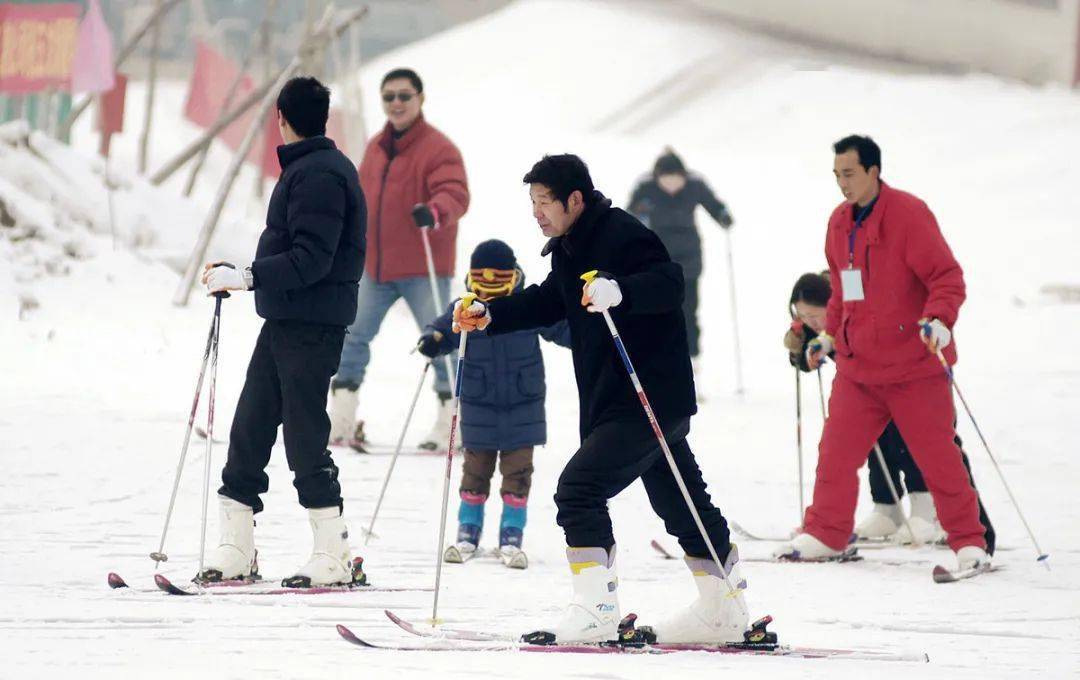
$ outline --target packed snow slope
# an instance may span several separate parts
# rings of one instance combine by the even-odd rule
[[[31,292],[39,304],[18,320],[5,304],[0,349],[5,360],[0,392],[0,625],[4,630],[0,677],[384,678],[409,677],[638,678],[663,674],[787,678],[927,677],[938,678],[1074,677],[1080,665],[1080,506],[1072,501],[1080,476],[1075,449],[1080,408],[1080,309],[1039,294],[1045,284],[1077,284],[1080,99],[1067,91],[1028,87],[982,76],[946,77],[796,46],[734,30],[671,3],[523,0],[504,11],[380,58],[359,74],[369,98],[369,128],[381,122],[374,94],[381,74],[395,65],[413,66],[426,78],[427,117],[460,144],[470,176],[474,202],[461,228],[459,263],[481,239],[508,240],[532,281],[548,271],[521,177],[542,153],[576,152],[589,161],[597,186],[620,205],[663,147],[672,144],[729,205],[737,221],[732,238],[746,395],[734,397],[733,331],[724,235],[702,215],[706,260],[702,310],[706,363],[702,405],[690,436],[715,499],[730,518],[761,533],[784,533],[798,523],[793,380],[781,343],[790,285],[800,273],[822,268],[825,219],[840,197],[831,177],[831,142],[850,132],[870,133],[883,145],[885,178],[929,202],[966,273],[969,297],[955,332],[961,355],[957,378],[1053,569],[1040,567],[1016,512],[963,412],[958,425],[998,535],[1003,571],[954,585],[934,585],[930,566],[953,561],[947,550],[867,550],[865,561],[841,566],[764,563],[771,544],[740,541],[753,615],[773,614],[782,640],[791,644],[927,652],[930,664],[725,657],[700,653],[654,657],[360,651],[339,640],[332,625],[342,623],[377,642],[413,642],[382,617],[385,607],[419,623],[431,615],[430,592],[358,593],[302,597],[172,598],[152,590],[150,551],[157,549],[212,304],[198,295],[186,309],[169,305],[178,276],[131,241],[113,251],[107,234],[83,228],[90,258],[72,259],[66,271],[18,282],[10,266],[0,284],[7,301]],[[578,443],[575,389],[567,351],[548,347],[549,445],[538,450],[525,544],[531,568],[516,573],[487,558],[444,569],[439,615],[449,625],[514,634],[552,621],[567,597],[568,579],[552,496],[559,471]],[[373,541],[361,537],[390,458],[337,452],[354,546],[376,585],[425,588],[432,586],[444,460],[410,455],[399,460]],[[610,504],[618,541],[622,607],[649,622],[693,597],[688,572],[649,549],[653,537],[676,550],[636,484]],[[406,310],[395,307],[376,342],[360,408],[374,441],[394,442],[422,365],[409,351],[417,333]],[[271,485],[256,532],[263,575],[281,578],[306,559],[311,537],[279,445],[270,466]],[[250,295],[238,294],[224,304],[216,431],[225,438],[259,324]],[[167,541],[165,572],[179,580],[194,574],[198,552],[204,447],[193,441]],[[821,421],[816,383],[803,381],[806,490],[809,495]],[[155,149],[178,148],[194,134],[170,107],[158,128]],[[160,222],[148,226],[192,243],[200,220],[178,221],[163,202]],[[408,438],[420,437],[434,415],[434,399],[426,389]],[[118,168],[130,170],[137,124],[118,140]],[[141,590],[108,591],[106,572],[118,571]],[[229,209],[248,216],[250,181]],[[499,516],[492,502],[484,545],[490,548]],[[213,447],[212,494],[226,448]]]

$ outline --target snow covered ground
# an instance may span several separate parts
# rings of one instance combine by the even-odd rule
[[[170,598],[157,592],[108,591],[104,574],[116,570],[141,589],[152,588],[150,551],[156,549],[212,305],[200,296],[182,310],[169,305],[177,275],[144,250],[112,249],[107,234],[85,230],[92,257],[70,261],[70,273],[21,284],[0,270],[4,300],[23,284],[40,304],[19,322],[1,306],[0,481],[0,677],[391,677],[524,677],[637,678],[662,674],[759,674],[768,677],[1075,677],[1080,666],[1080,506],[1071,501],[1080,476],[1075,450],[1080,408],[1080,308],[1038,294],[1045,284],[1076,284],[1080,98],[1064,90],[1032,88],[983,76],[943,77],[892,64],[822,52],[747,34],[662,3],[619,5],[581,0],[524,0],[492,16],[383,57],[361,73],[368,93],[389,66],[412,64],[427,80],[429,119],[452,136],[465,154],[475,199],[461,230],[460,257],[485,238],[505,238],[535,281],[548,270],[520,176],[544,152],[576,151],[590,163],[598,186],[620,203],[663,146],[673,144],[730,205],[737,222],[733,238],[747,395],[735,398],[724,236],[703,218],[707,264],[702,298],[708,380],[691,439],[719,505],[733,520],[762,533],[785,532],[797,523],[792,379],[780,342],[789,287],[799,273],[820,268],[824,220],[839,197],[831,177],[831,141],[852,131],[872,133],[884,147],[885,178],[929,202],[967,273],[969,297],[956,332],[961,354],[958,378],[1054,570],[1038,567],[1022,526],[966,418],[960,425],[983,497],[998,530],[1003,571],[951,586],[934,585],[929,567],[952,556],[933,549],[869,551],[861,564],[793,565],[758,562],[770,545],[742,542],[752,613],[773,613],[782,640],[792,644],[927,652],[930,664],[719,657],[697,653],[661,657],[369,652],[346,646],[332,628],[340,621],[375,641],[412,641],[382,618],[385,607],[417,622],[430,615],[430,592],[358,593],[306,597]],[[445,568],[440,613],[446,624],[515,633],[555,617],[568,591],[563,546],[551,499],[558,472],[576,445],[576,399],[567,352],[547,347],[550,445],[538,451],[526,543],[532,562],[527,572],[512,572],[487,559]],[[410,456],[399,461],[375,539],[364,547],[359,530],[367,522],[389,458],[338,453],[354,546],[376,585],[426,588],[432,584],[443,461]],[[637,484],[611,503],[619,544],[622,605],[647,621],[692,596],[686,569],[649,549],[653,537],[675,550]],[[406,353],[417,332],[404,308],[395,308],[383,328],[360,402],[373,439],[386,443],[396,437],[422,364]],[[257,537],[263,574],[281,577],[306,557],[311,537],[280,449],[275,451]],[[224,438],[259,324],[249,297],[239,295],[225,303],[216,429]],[[194,442],[169,536],[165,572],[180,578],[193,574],[198,549],[203,449]],[[180,250],[194,238],[202,212],[177,220],[181,208],[163,201],[152,229]],[[230,208],[232,252],[255,233],[249,179]],[[804,386],[808,494],[820,422],[812,383]],[[158,162],[194,132],[172,120],[158,127]],[[131,162],[138,125],[116,141],[121,171]],[[412,433],[419,437],[434,414],[434,399],[424,395]],[[212,466],[216,481],[225,448],[217,445]],[[205,206],[211,186],[200,188],[195,207]],[[373,96],[368,127],[380,120]],[[94,148],[85,133],[76,146]]]

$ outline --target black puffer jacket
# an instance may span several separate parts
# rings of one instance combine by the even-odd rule
[[[682,265],[687,278],[699,276],[702,269],[701,243],[694,216],[695,209],[699,204],[724,228],[730,227],[733,221],[726,207],[700,177],[692,174],[687,176],[687,182],[683,189],[673,196],[664,191],[652,176],[640,181],[632,193],[629,204],[629,210],[660,237],[672,259]]]
[[[320,136],[277,147],[282,173],[270,199],[265,230],[260,237],[252,272],[254,276],[256,311],[263,318],[273,320],[292,320],[342,326],[351,324],[356,315],[357,289],[365,257],[366,207],[355,167],[330,139]]]
[[[552,325],[567,318],[571,333],[571,347],[579,394],[579,418],[582,439],[600,423],[616,420],[644,420],[643,409],[601,314],[588,312],[581,304],[583,282],[579,276],[594,269],[609,273],[619,284],[624,300],[610,312],[652,406],[661,422],[672,422],[695,414],[697,407],[685,325],[681,309],[684,287],[681,267],[672,260],[658,237],[627,212],[611,207],[611,201],[595,191],[589,206],[565,236],[549,240],[543,252],[552,256],[552,270],[544,282],[513,295],[489,302],[492,321],[487,332],[493,335]]]

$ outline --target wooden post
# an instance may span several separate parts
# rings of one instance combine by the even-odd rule
[[[153,13],[159,17],[153,24],[151,31],[151,38],[149,58],[149,67],[145,102],[144,123],[140,141],[138,161],[138,173],[145,175],[146,171],[149,143],[151,133],[157,76],[157,65],[159,53],[161,15],[160,11],[164,0],[155,0],[155,8]]]
[[[262,100],[263,96],[278,82],[276,77],[274,80],[267,80],[247,96],[235,109],[223,115],[209,128],[157,171],[149,179],[152,184],[159,185],[166,180],[180,167],[194,156],[227,126],[243,115],[253,106]],[[316,32],[312,37],[311,43],[317,43],[338,37],[353,23],[363,18],[368,13],[368,7],[364,6],[348,12],[342,20],[332,29]],[[301,45],[298,56],[313,48],[309,44]]]
[[[184,0],[164,0],[162,5],[149,16],[130,39],[115,56],[113,66],[115,72],[131,54],[145,35],[158,20],[176,6]],[[73,124],[85,111],[93,100],[93,97],[88,95],[73,106],[64,121],[63,126],[63,137],[69,136]]]
[[[258,132],[262,127],[266,113],[275,100],[277,93],[287,80],[299,71],[304,57],[317,41],[322,41],[340,36],[352,23],[362,18],[369,11],[366,6],[349,12],[344,19],[331,28],[332,12],[328,9],[312,39],[304,43],[288,65],[280,71],[277,79],[261,89],[263,93],[255,115],[240,146],[236,152],[198,236],[196,243],[173,299],[174,305],[185,306],[202,266],[209,243],[233,184]]]

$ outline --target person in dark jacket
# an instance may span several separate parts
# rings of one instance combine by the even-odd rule
[[[460,563],[476,555],[484,520],[484,507],[489,491],[497,460],[502,477],[500,495],[503,501],[498,554],[508,567],[526,569],[527,559],[522,547],[533,468],[533,448],[546,443],[544,364],[538,337],[569,348],[570,342],[569,326],[564,319],[549,327],[521,330],[501,335],[491,335],[479,330],[471,339],[461,379],[461,431],[464,450],[457,542],[446,549],[446,561]],[[503,241],[491,240],[479,244],[472,254],[466,284],[483,302],[520,292],[524,286],[524,277],[512,249]],[[420,352],[433,359],[456,350],[460,336],[452,330],[454,302],[447,311],[428,325],[419,342]]]
[[[555,497],[558,524],[564,529],[574,595],[561,620],[551,631],[556,641],[595,641],[615,638],[620,617],[616,587],[615,542],[606,502],[639,478],[643,481],[652,507],[684,549],[700,595],[693,605],[655,628],[662,641],[741,641],[748,617],[740,586],[731,592],[710,553],[647,418],[601,313],[610,312],[666,438],[694,506],[732,584],[741,584],[725,518],[710,500],[702,475],[686,438],[696,406],[694,384],[681,307],[683,292],[682,268],[672,261],[658,236],[595,190],[585,163],[575,155],[545,156],[523,178],[529,186],[534,216],[548,241],[542,254],[552,256],[552,270],[544,282],[507,297],[455,307],[455,326],[465,331],[486,329],[491,336],[551,325],[565,319],[571,331],[571,348],[579,395],[581,445],[561,473]],[[583,288],[582,275],[595,269],[603,272]]]
[[[652,173],[637,184],[630,198],[629,211],[658,235],[674,261],[682,265],[685,287],[683,310],[691,359],[696,359],[700,353],[700,327],[698,322],[699,280],[703,270],[701,242],[695,219],[695,210],[700,204],[723,229],[730,229],[734,221],[728,209],[700,176],[687,171],[681,158],[669,148],[656,161]]]
[[[921,543],[938,542],[943,536],[937,517],[932,497],[920,471],[894,422],[889,421],[878,440],[888,473],[900,499],[907,490],[910,506],[909,524]],[[794,320],[784,337],[784,346],[789,351],[789,362],[803,372],[810,372],[806,357],[810,344],[824,328],[827,304],[832,291],[828,271],[821,274],[806,273],[795,282],[789,302],[789,310]],[[869,484],[874,505],[873,512],[855,527],[855,534],[860,538],[892,538],[900,543],[911,543],[911,536],[904,523],[903,508],[895,503],[885,474],[877,460],[875,453],[872,449],[868,457]],[[979,498],[980,521],[984,527],[988,554],[993,555],[997,535]],[[955,440],[974,487],[969,460],[962,448],[962,441],[957,433]]]
[[[364,262],[366,207],[355,168],[325,135],[330,91],[315,78],[294,78],[284,85],[277,100],[279,130],[285,143],[277,149],[282,171],[269,202],[266,225],[251,266],[240,270],[214,263],[206,265],[203,281],[211,292],[253,289],[257,313],[265,320],[255,346],[233,420],[220,497],[221,541],[207,557],[201,579],[208,581],[257,576],[252,516],[264,508],[259,496],[268,490],[267,468],[279,426],[283,425],[286,454],[301,505],[308,509],[315,544],[309,561],[282,584],[288,587],[352,583],[364,577],[350,556],[337,468],[326,446],[331,425],[325,409],[329,384],[338,366],[345,330],[355,314],[357,287]]]

